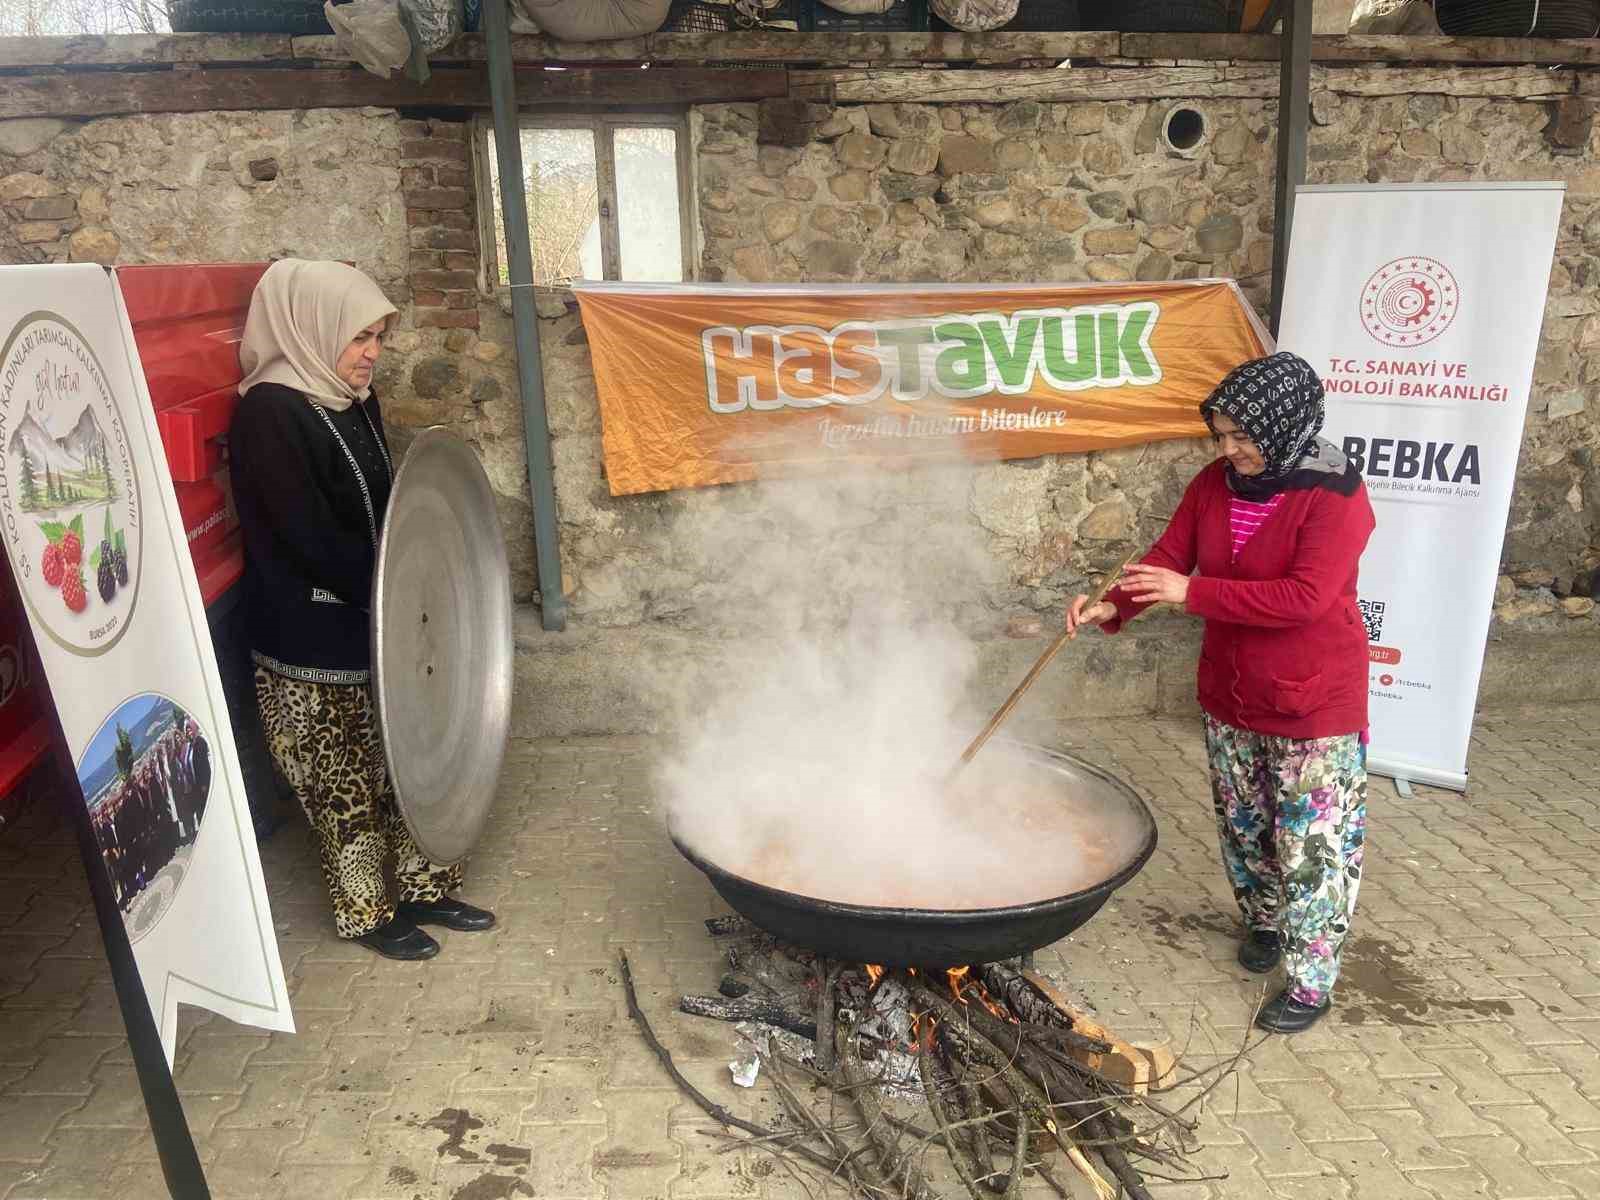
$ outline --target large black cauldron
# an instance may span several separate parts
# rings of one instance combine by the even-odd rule
[[[687,859],[706,874],[716,890],[733,909],[780,940],[852,963],[945,968],[1010,959],[1056,942],[1088,921],[1117,889],[1139,872],[1158,844],[1155,821],[1144,801],[1123,782],[1071,755],[1009,742],[993,742],[986,753],[1019,755],[1038,770],[1055,776],[1061,803],[1091,803],[1132,813],[1146,831],[1131,858],[1095,887],[1030,904],[979,910],[949,910],[874,907],[834,902],[775,889],[737,876],[704,859],[674,836],[672,841]]]

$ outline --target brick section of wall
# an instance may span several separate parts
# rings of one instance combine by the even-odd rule
[[[410,251],[408,275],[413,297],[413,322],[418,328],[477,329],[479,325],[477,280],[478,240],[470,144],[471,123],[431,119],[401,122],[401,183],[407,218]]]

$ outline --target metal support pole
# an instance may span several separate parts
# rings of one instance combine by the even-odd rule
[[[523,406],[526,456],[534,518],[536,560],[543,628],[551,632],[565,629],[566,621],[551,449],[532,274],[528,216],[510,44],[508,0],[485,0],[482,12],[491,95],[520,392]]]
[[[1305,182],[1313,17],[1313,0],[1284,0],[1278,114],[1273,271],[1270,319],[1271,330],[1276,338],[1281,315],[1296,188]]]
[[[111,893],[111,885],[59,723],[54,731],[65,815],[74,825],[137,1076],[165,1181],[172,1200],[210,1200],[210,1193],[168,1064],[120,912]]]

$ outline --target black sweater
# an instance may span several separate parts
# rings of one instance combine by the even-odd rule
[[[299,391],[280,385],[262,382],[239,400],[229,432],[231,484],[246,548],[246,597],[256,662],[283,675],[314,682],[352,684],[368,682],[370,666],[369,610],[377,547],[393,478],[376,394],[340,413],[314,404]]]

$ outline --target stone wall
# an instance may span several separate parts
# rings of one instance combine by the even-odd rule
[[[1272,247],[1272,101],[1199,98],[1187,101],[850,106],[803,110],[801,145],[761,144],[762,112],[754,105],[703,105],[691,115],[703,279],[919,281],[1154,279],[1236,274],[1256,304],[1265,304]],[[530,512],[509,317],[502,298],[471,293],[476,241],[466,122],[410,120],[387,109],[0,122],[0,262],[253,260],[285,254],[349,258],[375,277],[402,308],[403,316],[378,382],[397,433],[438,422],[459,430],[479,451],[502,504],[518,599],[536,599]],[[1359,97],[1331,88],[1314,96],[1310,167],[1314,181],[1498,178],[1567,179],[1569,189],[1500,585],[1497,630],[1600,634],[1587,594],[1600,538],[1600,399],[1600,171],[1589,105],[1437,95]],[[605,487],[593,377],[582,327],[571,304],[542,295],[540,309],[567,597],[574,628],[623,645],[622,629],[696,639],[752,633],[763,602],[759,555],[815,556],[838,529],[786,527],[763,515],[779,492],[769,484],[616,499]],[[951,614],[980,637],[1040,629],[1095,569],[1157,531],[1209,449],[1178,441],[1112,452],[979,466],[964,476],[906,476],[859,516],[863,525],[915,505],[930,527],[982,543],[983,563],[936,581]],[[1175,150],[1162,136],[1168,112],[1181,105],[1201,114],[1205,131],[1196,146]]]
[[[753,104],[698,109],[698,200],[703,241],[702,276],[709,280],[984,281],[1169,279],[1232,274],[1263,311],[1270,286],[1274,102],[1198,99],[1190,102],[958,105],[867,105],[809,112],[802,145],[762,144],[774,126]],[[1314,96],[1309,172],[1313,182],[1565,178],[1570,183],[1500,583],[1498,618],[1556,628],[1573,617],[1600,624],[1589,598],[1600,538],[1600,418],[1594,392],[1600,376],[1600,174],[1592,166],[1598,145],[1587,106],[1428,95],[1368,99],[1327,92]],[[948,581],[957,608],[999,624],[1022,612],[1053,613],[1091,571],[1157,531],[1209,449],[1197,443],[1168,443],[1124,450],[978,468],[968,490],[969,519],[984,530],[997,569],[993,578]],[[547,324],[551,381],[566,565],[576,583],[573,606],[577,618],[609,624],[693,619],[738,608],[683,552],[712,513],[749,503],[741,488],[612,501],[599,470],[593,389],[571,318]],[[1163,136],[1169,113],[1182,106],[1201,114],[1205,133],[1193,148],[1177,151]]]
[[[520,598],[533,594],[531,523],[509,321],[497,305],[478,296],[475,218],[467,121],[406,120],[390,109],[146,116],[75,122],[40,118],[0,122],[0,263],[91,261],[111,265],[170,262],[257,261],[284,256],[348,259],[377,280],[402,311],[376,381],[397,440],[404,444],[408,430],[441,422],[458,430],[478,447],[500,497]]]

